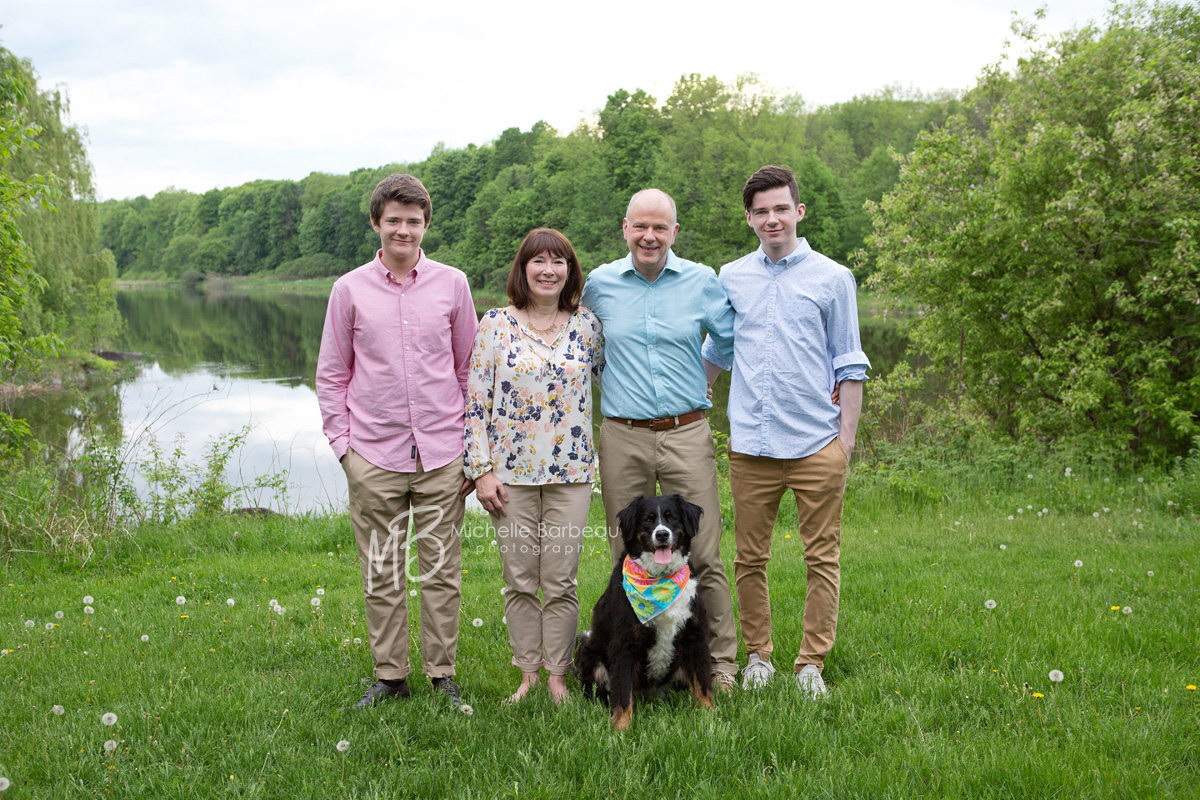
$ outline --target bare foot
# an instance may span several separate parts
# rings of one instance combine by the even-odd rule
[[[505,700],[505,704],[514,704],[520,702],[539,681],[539,675],[535,672],[523,672],[522,677],[522,681],[518,688],[510,697]]]
[[[548,685],[551,697],[556,705],[561,705],[568,700],[568,690],[565,675],[558,675],[550,674],[548,681]]]

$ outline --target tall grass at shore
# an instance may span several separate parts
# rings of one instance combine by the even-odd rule
[[[142,796],[169,797],[597,797],[601,796],[728,797],[1195,797],[1200,783],[1200,684],[1195,479],[1078,474],[1048,467],[1018,476],[979,478],[973,488],[930,474],[922,492],[869,475],[853,479],[843,535],[843,588],[838,640],[824,672],[831,694],[817,703],[801,698],[787,669],[799,641],[805,570],[791,502],[783,503],[770,564],[778,677],[764,691],[723,694],[713,715],[694,708],[684,694],[638,702],[631,731],[613,733],[604,709],[577,694],[560,710],[542,689],[516,708],[500,704],[517,683],[504,628],[499,560],[485,519],[473,519],[465,537],[458,678],[473,714],[454,712],[415,674],[413,699],[358,712],[342,710],[360,696],[370,669],[357,558],[346,517],[245,519],[219,516],[105,538],[86,564],[60,552],[6,552],[0,574],[0,684],[6,687],[0,775],[12,781],[6,797]],[[608,554],[601,540],[588,539],[580,569],[581,627],[607,579]],[[727,514],[723,553],[732,574],[731,517]],[[412,648],[419,663],[414,601]],[[597,497],[591,523],[602,519]]]

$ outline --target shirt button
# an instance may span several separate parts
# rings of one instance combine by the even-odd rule
[[[408,324],[408,322],[407,320],[403,320],[403,324],[406,325]]]

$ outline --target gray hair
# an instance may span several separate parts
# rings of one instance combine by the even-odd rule
[[[625,217],[627,220],[630,215],[634,203],[642,196],[652,193],[660,195],[667,200],[671,211],[673,224],[677,222],[677,211],[675,202],[671,196],[662,190],[655,188],[648,188],[636,192],[631,198],[626,210]]]

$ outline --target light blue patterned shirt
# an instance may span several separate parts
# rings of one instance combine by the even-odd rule
[[[650,419],[679,415],[693,410],[711,408],[700,350],[706,330],[710,334],[709,347],[728,358],[732,358],[734,313],[716,274],[710,267],[684,260],[669,250],[665,267],[652,284],[634,268],[631,256],[595,268],[586,279],[581,301],[603,324],[605,367],[601,375],[601,411],[604,416],[634,419]]]
[[[719,278],[735,311],[733,357],[726,356],[714,342],[705,341],[703,358],[724,369],[733,368],[728,407],[732,450],[744,454],[777,458],[802,458],[817,452],[839,435],[840,408],[829,400],[836,381],[865,379],[870,362],[861,348],[854,277],[849,270],[812,249],[802,237],[795,251],[774,264],[761,249],[723,267]]]

